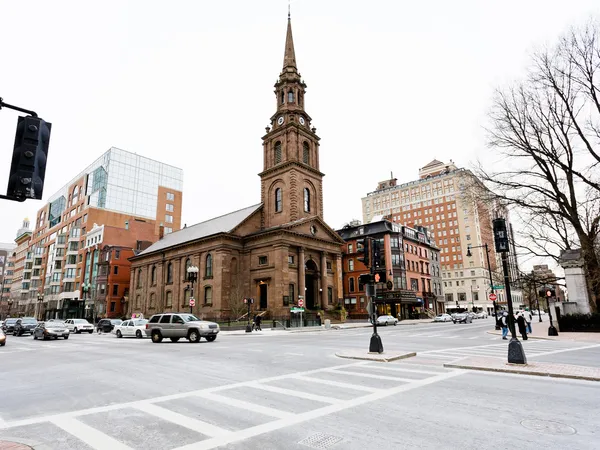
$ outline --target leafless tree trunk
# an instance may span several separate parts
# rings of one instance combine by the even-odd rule
[[[232,279],[231,282],[230,296],[228,302],[228,307],[232,315],[232,319],[237,319],[243,315],[247,312],[247,305],[243,301],[243,294],[241,285],[241,281],[238,279]]]
[[[591,309],[596,312],[600,289],[600,263],[596,249],[600,227],[600,111],[600,24],[592,22],[580,29],[574,29],[561,39],[556,47],[534,54],[534,64],[526,80],[510,88],[497,92],[490,116],[492,124],[489,130],[489,145],[501,158],[489,169],[480,163],[476,172],[502,201],[517,208],[527,225],[524,232],[528,239],[524,249],[537,256],[552,256],[556,261],[560,251],[577,245],[581,247],[586,269]]]

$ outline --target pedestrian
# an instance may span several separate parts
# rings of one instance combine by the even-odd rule
[[[525,318],[527,325],[527,332],[528,334],[532,334],[532,321],[533,317],[530,311],[526,311],[525,314]]]
[[[518,323],[519,332],[522,336],[523,340],[527,340],[528,339],[527,334],[527,323],[526,321],[523,313],[517,313],[517,325]]]
[[[260,315],[257,315],[255,318],[255,326],[258,331],[262,331],[261,327],[261,323],[262,319]]]
[[[508,315],[505,311],[500,320],[502,331],[502,339],[507,340],[508,330],[508,323],[507,319]]]

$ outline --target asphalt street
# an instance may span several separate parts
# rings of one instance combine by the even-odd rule
[[[447,323],[391,326],[380,329],[385,350],[416,351],[417,357],[385,364],[336,358],[337,350],[362,348],[367,352],[371,330],[367,328],[306,332],[275,332],[268,330],[246,334],[220,334],[215,342],[154,344],[148,339],[118,339],[113,335],[72,335],[68,341],[35,341],[30,337],[9,337],[7,346],[0,348],[0,440],[24,442],[37,449],[260,449],[541,449],[597,449],[600,427],[596,419],[600,413],[600,382],[594,382],[447,369],[442,364],[467,356],[482,355],[506,358],[508,342],[485,332],[494,327],[491,318],[464,324]],[[522,342],[529,360],[599,366],[600,343],[532,340]]]

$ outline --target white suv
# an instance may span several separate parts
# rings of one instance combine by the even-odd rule
[[[94,330],[94,326],[84,319],[68,319],[64,321],[64,323],[71,333],[74,333],[78,334],[82,332],[87,332],[92,334]]]

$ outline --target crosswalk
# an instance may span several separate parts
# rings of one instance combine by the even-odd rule
[[[127,450],[141,446],[140,436],[152,440],[151,448],[167,448],[181,450],[211,449],[298,424],[445,380],[462,374],[465,371],[438,367],[422,366],[400,362],[384,364],[365,361],[356,362],[202,389],[140,400],[11,421],[0,421],[0,440],[18,432],[27,434],[29,440],[51,449],[59,441],[61,450],[83,448]],[[47,441],[49,435],[54,441]]]

